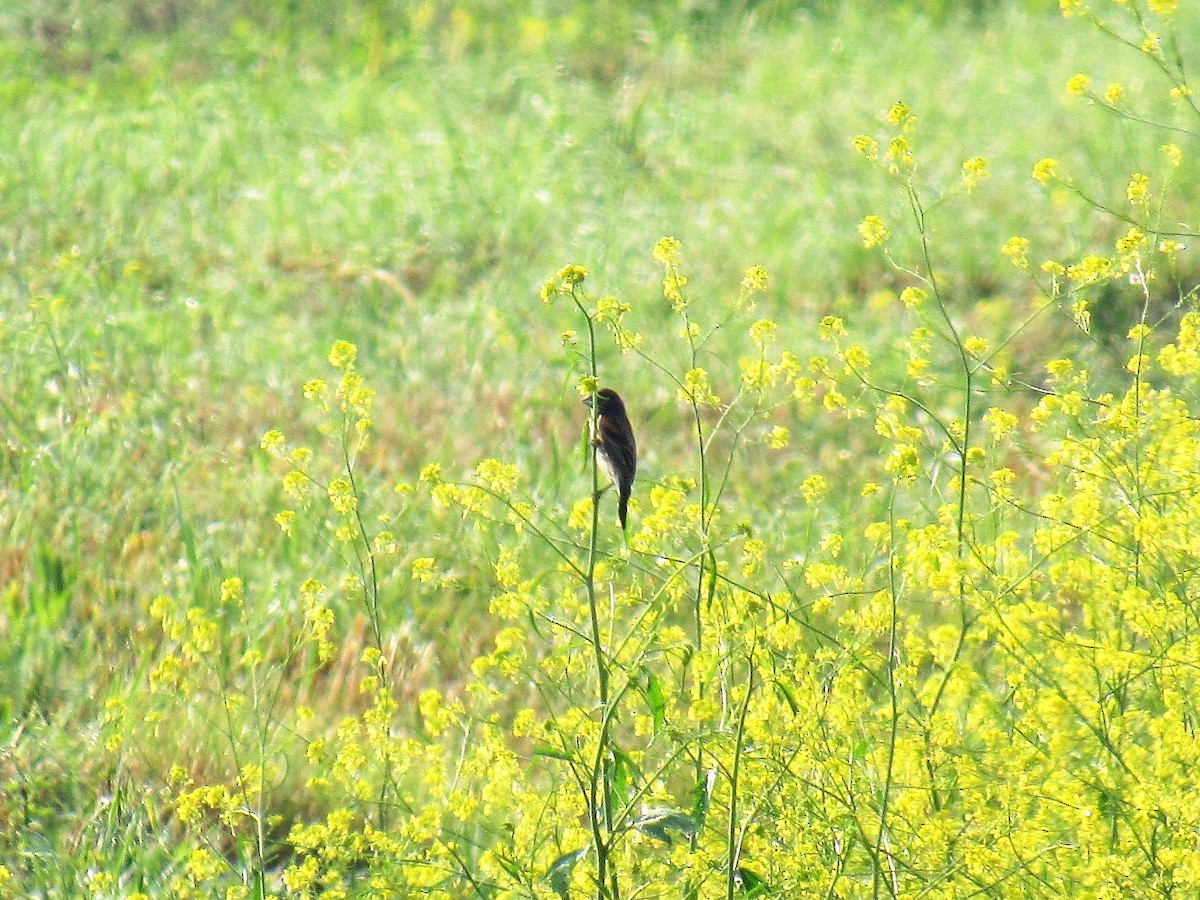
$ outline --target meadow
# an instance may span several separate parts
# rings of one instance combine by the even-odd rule
[[[126,2],[99,7],[64,0],[0,13],[0,813],[0,898],[771,897],[1188,897],[1200,888],[1200,642],[1199,315],[1200,111],[1190,77],[1200,59],[1200,15],[1173,0],[849,4],[784,2],[297,4]],[[625,396],[641,452],[627,534],[588,448],[588,395],[603,385]]]

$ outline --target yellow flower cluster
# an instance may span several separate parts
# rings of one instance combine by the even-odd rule
[[[556,274],[543,283],[539,291],[539,296],[542,302],[549,302],[555,295],[573,295],[578,287],[587,279],[587,270],[581,265],[573,264],[562,267]]]
[[[890,233],[882,219],[878,216],[873,214],[865,217],[858,227],[858,231],[862,239],[863,247],[870,249],[883,245],[890,238]]]
[[[990,170],[986,159],[982,157],[975,157],[966,161],[962,165],[962,185],[969,194],[982,181],[990,177]]]
[[[1028,254],[1030,246],[1030,240],[1023,237],[1015,236],[1008,240],[1000,251],[1010,259],[1015,267],[1022,269],[1028,268]]]
[[[1059,167],[1057,160],[1050,158],[1044,158],[1035,164],[1033,171],[1033,178],[1041,184],[1046,185],[1052,180],[1057,180],[1059,177],[1058,171]]]

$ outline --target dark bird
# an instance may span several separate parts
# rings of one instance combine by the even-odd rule
[[[585,398],[583,402],[597,411],[592,441],[599,466],[606,476],[618,489],[618,517],[622,530],[626,528],[628,503],[637,468],[637,446],[623,400],[616,392],[608,388],[602,388],[593,397]]]

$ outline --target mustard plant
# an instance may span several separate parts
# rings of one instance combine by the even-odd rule
[[[212,607],[155,601],[166,641],[151,680],[160,690],[220,709],[229,772],[202,780],[184,768],[167,773],[188,847],[172,887],[178,895],[341,897],[730,897],[1190,896],[1200,885],[1195,796],[1197,692],[1200,431],[1190,385],[1200,370],[1200,316],[1180,262],[1191,230],[1163,224],[1179,204],[1167,176],[1185,151],[1173,142],[1161,151],[1161,176],[1132,172],[1119,209],[1043,158],[1032,175],[1123,223],[1113,250],[1054,260],[1020,234],[995,249],[1029,280],[1014,326],[984,335],[976,308],[947,291],[937,216],[950,216],[988,189],[989,161],[971,155],[948,183],[926,174],[917,113],[900,102],[852,146],[893,184],[908,218],[865,215],[858,238],[892,265],[898,284],[888,322],[903,333],[872,353],[866,318],[828,316],[815,325],[825,351],[803,358],[754,307],[771,283],[756,266],[726,301],[693,290],[679,240],[662,238],[650,254],[661,270],[661,311],[593,292],[586,269],[567,265],[540,292],[562,335],[580,398],[604,385],[669,386],[671,403],[638,434],[647,457],[627,538],[600,511],[600,480],[591,448],[569,509],[543,503],[521,467],[502,458],[426,464],[413,488],[388,496],[359,461],[370,436],[373,393],[358,374],[353,344],[334,345],[337,387],[315,378],[302,389],[325,423],[324,443],[313,451],[272,430],[262,445],[286,464],[281,530],[328,553],[291,600],[271,606],[268,588],[226,578]],[[400,551],[394,525],[409,501],[478,538],[496,633],[464,684],[423,687],[414,710],[402,710],[383,597]],[[1122,374],[1094,373],[1086,353],[1041,359],[1032,374],[1018,344],[1038,329],[1090,331],[1092,298],[1105,287],[1140,311],[1122,339]],[[1171,2],[1117,4],[1118,20],[1077,1],[1062,6],[1147,56],[1187,115],[1192,106],[1183,54],[1171,51]],[[345,647],[355,648],[363,703],[332,724],[282,702],[295,679],[315,679]],[[794,445],[792,431],[825,416],[864,454],[854,483],[839,487]],[[284,759],[302,756],[307,790],[322,797],[322,814],[274,832]],[[269,621],[288,635],[270,659],[236,641]],[[687,431],[690,459],[656,456],[655,431]],[[406,569],[413,585],[449,576],[418,547]],[[747,490],[750,460],[770,459],[777,495]],[[1128,120],[1125,92],[1071,89]],[[1173,283],[1177,318],[1152,315],[1156,284]],[[743,335],[736,361],[713,352],[715,334]],[[343,618],[353,608],[367,621],[367,640],[355,647]],[[773,529],[781,506],[807,523],[801,535]],[[838,520],[823,506],[841,489],[852,512]],[[1120,21],[1154,33],[1118,31]]]

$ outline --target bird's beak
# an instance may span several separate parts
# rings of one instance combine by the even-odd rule
[[[583,404],[589,407],[593,406],[593,397],[589,396],[582,399]]]

